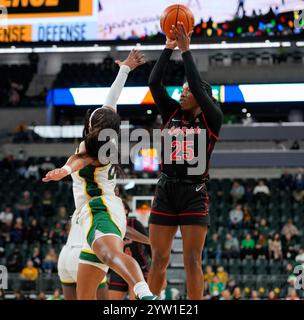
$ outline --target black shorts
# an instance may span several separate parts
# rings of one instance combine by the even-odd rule
[[[109,281],[108,286],[109,290],[111,290],[123,292],[127,292],[129,291],[129,287],[126,281],[120,276],[112,270],[110,270],[109,273]],[[148,273],[143,271],[144,277],[146,281],[147,279]]]
[[[210,223],[208,208],[209,199],[207,189],[205,183],[173,182],[162,176],[157,184],[149,222],[151,224],[174,226],[181,225],[209,225]]]
[[[125,280],[112,270],[111,269],[109,273],[110,277],[108,285],[110,291],[111,290],[124,292],[128,292],[129,288],[127,283]]]

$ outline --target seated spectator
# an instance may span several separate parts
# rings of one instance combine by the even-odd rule
[[[251,294],[251,299],[249,300],[260,300],[258,292],[255,290],[253,290]]]
[[[292,263],[288,263],[285,268],[284,273],[289,276],[289,275],[293,274],[294,268],[293,264]]]
[[[282,245],[283,254],[286,259],[294,259],[299,249],[299,245],[296,239],[291,237],[290,233],[285,236],[285,238],[283,238]]]
[[[270,231],[268,226],[267,224],[267,220],[264,218],[263,217],[260,221],[258,228],[257,226],[258,233],[263,235],[266,236],[268,235]]]
[[[54,294],[50,296],[47,300],[64,300],[63,295],[62,297],[61,290],[59,289],[55,289],[54,293],[52,293]]]
[[[287,279],[287,292],[289,296],[289,293],[295,289],[295,287],[297,280],[297,276],[293,273],[289,275]]]
[[[256,185],[253,191],[253,193],[255,197],[256,202],[261,204],[262,205],[266,205],[269,203],[270,195],[270,191],[268,187],[263,180],[260,180],[258,184],[259,185]]]
[[[288,297],[287,295],[286,300],[300,300],[300,298],[299,298],[297,293],[295,289],[293,289],[288,293]]]
[[[234,181],[230,193],[231,196],[233,201],[233,204],[236,204],[242,202],[243,198],[245,194],[245,189],[238,181]]]
[[[292,238],[299,235],[299,231],[298,229],[293,223],[292,219],[288,219],[287,223],[284,225],[281,232],[285,237],[290,236],[290,238]]]
[[[39,247],[34,247],[33,250],[33,252],[31,256],[31,261],[33,261],[34,267],[38,269],[41,269],[42,262],[42,258]]]
[[[292,190],[293,188],[294,183],[293,180],[293,176],[287,171],[289,170],[285,170],[281,176],[280,179],[279,184],[280,190]]]
[[[26,267],[22,269],[21,273],[21,277],[23,280],[23,290],[27,290],[29,291],[34,290],[35,286],[35,281],[37,280],[39,272],[37,268],[34,267],[33,262],[29,260],[27,263]]]
[[[48,227],[44,225],[43,230],[40,240],[40,243],[45,244],[51,244],[52,242],[52,240],[50,236],[50,232]]]
[[[23,293],[20,289],[16,289],[14,292],[14,300],[25,300],[24,294]]]
[[[54,244],[59,244],[64,243],[67,239],[67,235],[66,230],[61,227],[60,223],[56,223],[56,224],[50,232],[49,235],[49,239],[51,239],[53,245]]]
[[[69,219],[66,207],[64,206],[60,206],[58,209],[58,223],[60,223],[61,227],[64,228],[69,221]]]
[[[42,291],[40,291],[37,295],[37,300],[41,301],[46,300],[46,296],[44,292]]]
[[[226,286],[227,282],[228,284],[229,277],[228,273],[223,269],[225,268],[221,266],[217,268],[217,271],[216,276],[219,280],[222,283]]]
[[[12,81],[10,81],[10,87],[8,93],[8,104],[11,106],[15,106],[19,105],[21,99],[21,95],[24,88],[22,84]]]
[[[1,233],[2,239],[4,243],[7,243],[11,241],[11,232],[13,228],[13,221],[9,221],[11,220],[7,221],[6,222],[6,223],[1,226]]]
[[[300,168],[294,178],[294,187],[295,189],[293,195],[296,201],[299,202],[303,202],[304,200],[304,169],[302,168]]]
[[[23,223],[23,219],[20,217],[18,218],[17,218],[13,228],[12,229],[10,233],[10,238],[13,243],[22,243],[25,239],[26,234],[26,230]]]
[[[25,191],[23,194],[22,198],[18,202],[16,207],[18,212],[18,216],[21,216],[24,220],[26,223],[28,220],[28,218],[31,212],[33,205],[30,192],[29,191]]]
[[[17,172],[18,174],[21,178],[25,178],[27,170],[26,166],[24,161],[22,161],[22,162],[18,164]]]
[[[14,217],[13,213],[11,209],[11,207],[7,206],[6,206],[4,210],[0,214],[0,223],[6,224],[8,222],[12,222]]]
[[[58,258],[54,248],[50,248],[44,260],[42,265],[42,269],[47,273],[51,273],[56,271],[57,262]]]
[[[40,180],[39,167],[40,166],[38,166],[36,161],[34,161],[34,162],[30,164],[28,168],[26,173],[25,178],[30,179],[28,178],[33,178],[37,180]]]
[[[274,291],[270,291],[268,295],[268,300],[277,300],[277,297]]]
[[[51,192],[48,190],[46,190],[43,195],[42,202],[43,212],[46,217],[50,217],[54,215],[53,198]]]
[[[304,265],[304,248],[301,248],[299,251],[299,252],[295,259],[296,262],[300,262],[299,263]]]
[[[209,286],[209,292],[212,298],[213,297],[219,297],[222,292],[223,292],[225,288],[225,284],[222,282],[220,280],[217,276],[215,276]]]
[[[282,244],[280,238],[280,236],[277,232],[273,237],[272,239],[269,239],[268,244],[269,252],[269,256],[271,259],[278,260],[283,258],[282,248]]]
[[[254,202],[253,188],[250,186],[246,186],[245,201],[247,204],[252,205]]]
[[[27,232],[27,239],[30,244],[34,243],[35,242],[40,242],[42,233],[42,229],[40,225],[37,220],[37,219],[33,218]]]
[[[211,266],[207,266],[205,271],[204,274],[204,280],[205,290],[208,290],[210,284],[215,275]]]
[[[225,257],[230,258],[234,258],[239,257],[240,251],[238,238],[232,236],[230,232],[226,235],[226,239],[224,245],[224,253]]]
[[[2,258],[5,254],[5,250],[4,246],[5,242],[3,238],[1,232],[1,228],[0,230],[0,258]]]
[[[242,295],[241,290],[239,287],[236,287],[233,291],[232,301],[233,300],[240,300],[242,299]]]
[[[226,289],[227,290],[225,290],[221,293],[221,297],[220,300],[225,300],[230,301],[231,299],[231,295],[230,291]]]
[[[2,300],[6,300],[5,292],[4,289],[0,289],[0,302]]]
[[[256,248],[255,246],[256,252],[256,258],[261,257],[267,257],[268,255],[268,242],[267,238],[264,234],[260,234],[256,243]]]
[[[217,260],[217,261],[221,259],[221,253],[222,255],[221,247],[219,239],[219,235],[217,233],[213,233],[212,236],[211,240],[207,241],[207,246],[206,244],[205,252],[207,252],[208,256],[208,258],[213,258]]]
[[[55,169],[56,168],[55,164],[51,162],[51,158],[50,157],[46,157],[44,162],[42,163],[40,167],[41,171],[41,176],[44,176],[47,172]]]
[[[238,228],[242,228],[243,222],[243,220],[244,214],[242,210],[242,206],[241,205],[237,205],[234,209],[229,212],[230,223],[230,227],[238,229]]]
[[[255,245],[255,240],[253,239],[252,238],[250,233],[247,233],[246,238],[242,240],[241,245],[241,257],[244,258],[247,256],[252,256],[254,255]]]
[[[251,210],[249,206],[245,205],[243,209],[244,215],[243,220],[243,224],[245,228],[247,228],[251,229],[253,226],[253,222],[254,222]]]

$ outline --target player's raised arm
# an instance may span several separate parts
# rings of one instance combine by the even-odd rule
[[[95,160],[89,156],[86,152],[84,142],[82,142],[79,148],[79,152],[71,156],[66,163],[62,168],[57,168],[53,170],[48,172],[44,178],[41,180],[44,182],[55,181],[59,181],[66,177],[74,172],[78,171],[87,166],[97,161]]]
[[[119,98],[123,88],[127,80],[129,72],[133,70],[137,67],[145,63],[144,55],[138,51],[133,49],[130,53],[128,57],[123,61],[117,60],[115,61],[120,67],[119,71],[115,80],[112,85],[104,103],[104,107],[110,107],[116,111],[117,111],[117,102]]]
[[[150,75],[149,80],[149,87],[155,102],[161,114],[163,119],[163,123],[166,123],[177,108],[179,108],[179,103],[175,100],[171,98],[167,92],[165,87],[162,82],[169,61],[173,51],[176,46],[176,42],[168,38],[167,37],[166,46],[161,55],[157,61]]]
[[[203,85],[198,71],[193,59],[192,55],[190,51],[190,45],[191,33],[187,34],[183,25],[184,24],[177,22],[177,28],[173,27],[173,31],[175,35],[178,46],[181,52],[184,63],[186,75],[189,87],[189,88],[203,112],[204,116],[211,131],[217,136],[218,136],[223,119],[223,114],[221,110],[208,93]]]

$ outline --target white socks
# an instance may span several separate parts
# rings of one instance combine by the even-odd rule
[[[153,296],[153,295],[149,288],[147,283],[145,281],[141,281],[141,282],[136,283],[133,289],[136,295],[140,299],[145,296]]]

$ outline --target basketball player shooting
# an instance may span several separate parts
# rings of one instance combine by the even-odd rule
[[[150,75],[149,84],[152,94],[161,114],[166,130],[174,128],[173,132],[182,132],[185,140],[187,136],[187,130],[206,130],[206,148],[202,148],[198,143],[192,145],[192,153],[206,158],[206,167],[197,175],[189,175],[188,170],[190,166],[187,151],[177,155],[185,160],[182,164],[173,161],[169,164],[162,163],[162,171],[160,179],[157,185],[150,218],[150,239],[152,251],[152,264],[148,278],[148,282],[151,290],[154,294],[159,294],[165,283],[166,270],[170,260],[172,242],[179,225],[182,233],[184,262],[187,280],[187,289],[188,299],[202,299],[204,286],[201,257],[208,228],[210,221],[208,209],[208,195],[206,184],[208,179],[209,161],[211,154],[218,137],[223,119],[223,113],[212,96],[212,91],[209,84],[201,80],[190,50],[190,42],[191,32],[187,33],[182,23],[178,22],[176,27],[172,26],[170,38],[167,34],[166,46]],[[187,81],[183,87],[180,103],[169,96],[162,82],[168,62],[176,45],[181,51],[186,73]],[[172,145],[164,145],[164,139],[162,139],[162,151],[169,148],[172,153],[172,160],[177,152],[177,141],[173,141]],[[188,142],[184,141],[183,146]]]

